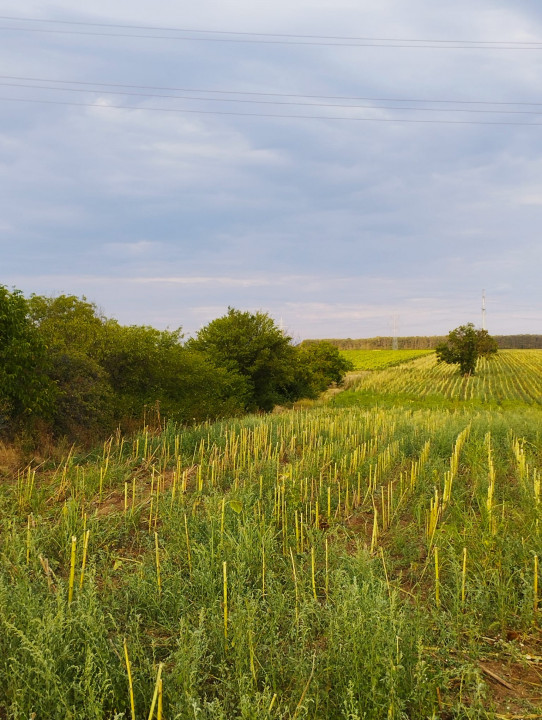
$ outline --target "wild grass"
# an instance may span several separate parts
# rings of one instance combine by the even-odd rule
[[[160,433],[145,431],[131,438],[117,435],[88,455],[67,454],[59,464],[22,468],[3,482],[0,492],[0,718],[138,718],[375,720],[536,716],[542,694],[536,672],[542,653],[540,622],[541,414],[537,407],[440,409],[327,407],[183,428],[170,424]],[[489,672],[509,683],[513,692],[493,680]],[[427,359],[415,361],[425,373]]]

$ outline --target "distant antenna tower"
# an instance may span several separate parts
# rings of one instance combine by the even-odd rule
[[[398,331],[398,319],[396,313],[393,317],[393,328],[392,349],[394,350],[398,350],[398,339],[397,335]]]
[[[280,318],[279,329],[282,335],[286,334],[285,333],[283,321],[282,315]]]
[[[485,288],[482,292],[482,330],[486,330],[486,303]]]

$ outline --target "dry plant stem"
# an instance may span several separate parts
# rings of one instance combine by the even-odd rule
[[[435,573],[435,600],[437,608],[441,607],[440,606],[440,582],[439,575],[440,577],[439,560],[439,554],[438,547],[435,546],[434,551]]]
[[[30,559],[31,536],[31,519],[32,515],[28,516],[27,526],[26,559],[26,564],[29,565]]]
[[[265,547],[265,546],[262,540],[262,542],[262,597],[265,597],[266,592],[265,579],[266,568]]]
[[[158,697],[161,680],[161,676],[163,667],[163,663],[160,663],[158,669],[157,675],[154,692],[152,700],[151,706],[148,717],[148,720],[152,720],[154,712]]]
[[[315,600],[318,600],[316,587],[315,568],[315,554],[314,545],[311,548],[311,567],[312,583],[313,595]]]
[[[84,535],[83,548],[83,552],[81,570],[80,578],[79,587],[82,588],[85,574],[87,559],[90,530],[86,530]]]
[[[227,568],[227,563],[225,560],[223,563],[223,605],[224,627],[224,631],[225,649],[227,652],[228,646],[228,591]]]
[[[68,602],[69,605],[72,601],[73,597],[73,590],[75,574],[76,547],[77,541],[77,537],[72,535],[71,544],[71,549],[70,570],[69,581]]]
[[[299,625],[299,595],[296,570],[293,552],[292,548],[290,546],[290,554],[292,566],[294,584],[295,588],[295,610],[296,624]]]
[[[314,654],[313,657],[312,667],[310,675],[304,688],[302,694],[292,717],[292,720],[295,720],[301,708],[303,702],[308,691],[309,687],[314,675],[315,668],[316,654]]]
[[[388,593],[388,595],[391,599],[391,588],[388,574],[384,555],[384,551],[383,548],[380,548],[381,553],[381,557],[384,571],[386,582]]]
[[[325,541],[325,588],[326,600],[330,599],[329,598],[329,558],[328,543],[328,539],[326,536]]]
[[[533,572],[533,612],[536,620],[536,618],[538,611],[539,600],[538,593],[538,557],[535,553],[533,563],[534,567]]]
[[[161,576],[159,547],[158,536],[157,532],[154,533],[155,543],[155,551],[156,569],[156,573],[158,592],[161,596],[162,589]]]
[[[187,516],[185,512],[184,517],[185,532],[187,551],[187,559],[189,570],[190,577],[192,575],[192,569],[191,554],[190,541],[188,529]]]
[[[127,670],[129,685],[130,700],[131,716],[131,720],[136,720],[135,707],[133,687],[133,682],[131,668],[131,663],[130,663],[126,638],[124,638],[124,651]]]
[[[163,714],[163,682],[161,677],[158,684],[158,697],[157,716],[157,720],[162,720]]]
[[[461,583],[461,605],[462,609],[464,609],[466,593],[466,582],[467,560],[467,549],[465,546],[463,549],[462,580]]]

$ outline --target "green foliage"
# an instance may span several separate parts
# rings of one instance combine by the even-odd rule
[[[103,327],[106,320],[94,303],[89,303],[85,297],[79,298],[72,295],[61,295],[53,297],[40,296],[33,294],[28,301],[28,310],[33,322],[38,326],[49,347],[67,352],[75,351],[97,358],[102,340]]]
[[[476,329],[472,323],[468,323],[449,332],[447,340],[436,347],[437,362],[444,362],[448,364],[458,364],[462,376],[469,376],[475,373],[478,357],[485,357],[497,353],[497,343],[486,330]]]
[[[341,385],[346,373],[354,368],[353,364],[333,345],[325,341],[316,343],[302,344],[296,348],[297,352],[297,365],[295,381],[292,385],[292,395],[296,398],[302,397],[315,398],[332,384]]]
[[[62,295],[55,297],[47,297],[32,295],[28,302],[29,314],[47,348],[48,363],[47,370],[49,379],[56,389],[56,395],[52,416],[53,428],[56,433],[74,437],[90,432],[109,432],[115,424],[112,409],[112,390],[107,372],[101,361],[103,353],[105,319],[94,304],[87,302],[86,298]]]
[[[215,363],[242,377],[245,383],[245,406],[247,410],[260,410],[269,411],[276,405],[291,399],[289,388],[294,378],[295,350],[291,343],[291,338],[283,334],[269,315],[262,312],[251,313],[229,308],[226,315],[212,321],[198,332],[197,337],[189,343],[188,347],[207,353]]]
[[[56,398],[52,417],[54,432],[77,438],[110,432],[121,423],[141,420],[149,407],[157,414],[182,422],[190,422],[238,414],[243,409],[244,383],[237,374],[225,368],[216,366],[209,357],[199,352],[186,349],[182,344],[182,331],[161,331],[145,326],[124,326],[103,316],[94,304],[73,296],[44,297],[33,295],[29,302],[30,316],[47,346],[48,363],[47,370],[49,379],[56,389]]]
[[[155,406],[165,417],[184,422],[214,418],[238,414],[242,409],[243,384],[239,377],[227,369],[216,367],[210,358],[200,352],[189,350],[181,344],[181,331],[159,331],[151,327],[141,326],[121,326],[110,321],[106,327],[106,339],[102,364],[108,373],[117,403],[116,416],[136,418],[141,417],[146,407]]]
[[[47,414],[53,400],[53,389],[45,374],[46,358],[45,344],[28,316],[27,302],[18,290],[9,291],[6,287],[0,285],[0,431],[13,429],[13,425],[19,425],[43,414]]]

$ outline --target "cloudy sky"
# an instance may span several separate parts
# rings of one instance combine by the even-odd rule
[[[302,0],[257,4],[248,0],[183,2],[95,1],[88,12],[75,0],[4,2],[0,7],[0,282],[33,293],[84,295],[122,323],[184,328],[188,335],[231,307],[269,312],[297,338],[390,335],[395,321],[401,335],[443,333],[463,322],[481,323],[481,293],[487,291],[487,327],[493,333],[542,332],[542,6],[535,0],[486,0],[440,3],[428,0]]]

